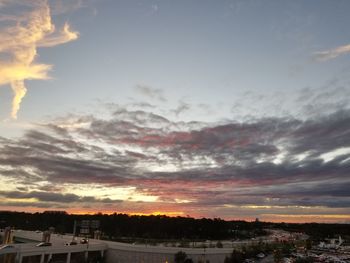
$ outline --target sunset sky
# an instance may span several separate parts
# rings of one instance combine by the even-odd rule
[[[64,210],[71,213],[122,212],[134,214],[157,214],[234,219],[294,222],[350,222],[350,1],[346,0],[224,0],[220,1],[192,0],[0,0],[0,210],[27,211]]]

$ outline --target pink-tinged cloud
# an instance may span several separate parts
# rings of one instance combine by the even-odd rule
[[[343,45],[329,50],[323,51],[321,51],[314,53],[314,58],[317,60],[322,61],[326,61],[337,58],[337,57],[348,54],[350,53],[350,45]]]
[[[79,116],[75,118],[63,119],[41,126],[39,130],[29,130],[17,140],[2,138],[0,142],[0,171],[3,185],[13,185],[15,189],[0,189],[1,207],[34,208],[63,208],[68,211],[94,211],[142,213],[168,212],[196,216],[218,216],[229,219],[264,217],[278,220],[273,215],[305,213],[305,209],[312,214],[330,214],[345,215],[350,205],[349,187],[350,157],[348,151],[337,151],[338,148],[350,147],[350,111],[337,111],[331,115],[305,121],[285,118],[261,119],[248,123],[205,124],[177,123],[147,112],[119,110],[119,114],[115,114],[109,119],[100,119],[95,116]],[[68,187],[72,191],[69,196],[64,190]],[[82,195],[85,191],[92,192],[89,196]],[[322,158],[327,153],[327,159]]]

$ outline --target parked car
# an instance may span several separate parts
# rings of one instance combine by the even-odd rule
[[[52,244],[48,242],[42,242],[40,243],[39,243],[35,246],[38,247],[43,247],[48,246],[52,246]]]
[[[86,238],[82,238],[80,241],[81,244],[86,244],[90,241]]]

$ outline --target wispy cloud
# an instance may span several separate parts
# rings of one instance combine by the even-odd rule
[[[151,6],[153,11],[156,12],[159,10],[159,6],[156,4],[154,4]]]
[[[55,193],[40,191],[25,192],[17,191],[0,191],[0,196],[2,196],[11,199],[15,199],[19,200],[24,199],[34,199],[38,201],[45,202],[69,203],[76,202],[103,202],[107,203],[116,202],[121,202],[121,200],[112,200],[108,198],[100,199],[98,199],[92,196],[86,196],[82,197],[74,194],[67,194]]]
[[[313,58],[319,61],[327,61],[339,57],[337,56],[345,55],[350,53],[350,43],[349,45],[345,45],[341,46],[328,50],[318,52],[314,53]]]
[[[182,113],[186,112],[186,111],[190,110],[191,107],[190,104],[187,103],[183,101],[180,101],[178,107],[176,109],[172,110],[177,117]]]
[[[164,102],[166,101],[166,99],[163,94],[163,91],[160,89],[156,89],[146,85],[141,84],[137,84],[135,88],[136,91],[144,96],[149,98],[158,100]]]
[[[38,0],[29,3],[25,1],[26,9],[18,2],[3,2],[2,8],[9,6],[15,5],[18,10],[23,10],[18,14],[5,15],[7,14],[0,15],[0,20],[4,22],[0,29],[0,54],[2,59],[0,61],[0,85],[10,85],[14,93],[14,97],[12,103],[12,110],[11,114],[12,118],[16,119],[20,106],[21,102],[27,91],[25,84],[25,80],[36,79],[49,79],[48,73],[52,65],[43,64],[36,61],[38,47],[51,47],[71,41],[78,38],[78,33],[71,30],[67,22],[61,30],[56,30],[55,25],[52,23],[49,4],[45,1]],[[27,11],[29,5],[30,11]]]

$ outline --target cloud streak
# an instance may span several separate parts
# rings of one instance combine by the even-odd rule
[[[314,53],[314,58],[319,61],[326,61],[337,58],[338,56],[345,55],[350,53],[350,43],[349,45],[345,45],[341,46],[328,50],[318,52]]]
[[[83,197],[73,194],[66,194],[56,193],[44,192],[34,191],[26,193],[25,192],[17,191],[0,191],[0,196],[7,197],[5,198],[21,199],[19,200],[26,199],[36,199],[42,202],[54,202],[61,203],[84,202],[96,202],[113,203],[111,202],[117,203],[122,201],[120,200],[112,200],[108,198],[98,199],[94,197],[90,196],[83,196]]]
[[[52,65],[43,64],[36,61],[37,55],[37,49],[40,47],[50,47],[69,42],[78,38],[78,33],[71,30],[67,22],[61,30],[57,30],[51,19],[50,8],[47,1],[39,0],[29,4],[29,10],[16,2],[12,4],[9,2],[4,2],[2,8],[13,7],[14,4],[18,10],[22,10],[21,14],[11,15],[0,15],[0,19],[4,25],[0,27],[0,85],[10,85],[14,94],[12,105],[11,117],[16,119],[20,108],[20,104],[27,92],[25,84],[25,80],[40,79],[38,80],[49,79],[48,73],[52,67]]]

